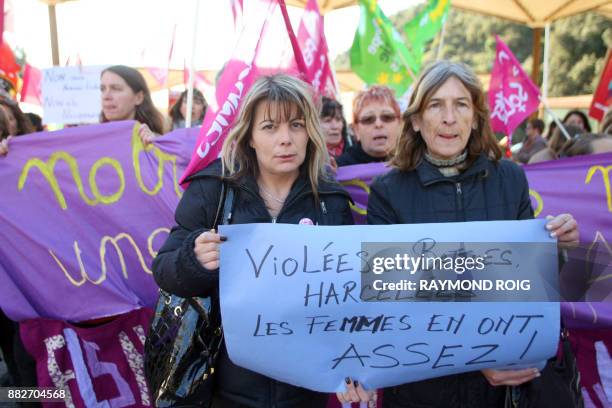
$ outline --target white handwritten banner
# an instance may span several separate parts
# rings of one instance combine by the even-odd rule
[[[437,242],[520,242],[551,243],[542,220],[375,226],[318,227],[276,224],[256,224],[221,226],[221,233],[229,238],[221,245],[220,295],[226,342],[229,355],[234,363],[279,380],[322,392],[332,392],[344,389],[344,378],[350,376],[371,389],[455,373],[478,370],[489,367],[513,368],[524,367],[542,367],[544,360],[554,354],[559,336],[559,303],[386,302],[362,301],[374,292],[361,285],[361,273],[369,273],[368,263],[361,264],[368,257],[360,246],[366,242],[416,242],[426,237]],[[551,268],[556,268],[555,254],[547,250],[543,254]],[[394,292],[382,291],[377,294],[390,297]]]
[[[44,109],[43,124],[75,124],[98,123],[101,111],[100,82],[100,75],[103,67],[95,66],[91,67],[54,67],[43,70],[42,83],[43,109]]]

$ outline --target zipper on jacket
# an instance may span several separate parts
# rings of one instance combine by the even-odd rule
[[[271,219],[272,223],[276,223],[277,219],[277,217],[272,217]]]
[[[464,211],[463,206],[463,200],[461,182],[457,182],[455,183],[456,189],[456,194],[457,198],[458,208],[463,214],[463,220],[465,220],[465,214],[462,212]]]
[[[271,408],[276,408],[277,404],[276,403],[276,381],[272,379],[271,382],[270,391],[270,404]]]
[[[319,202],[321,203],[321,209],[323,214],[326,215],[327,215],[327,211],[326,206],[324,201]]]

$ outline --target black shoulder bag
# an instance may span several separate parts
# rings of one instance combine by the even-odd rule
[[[211,297],[207,298],[194,297],[184,298],[170,294],[160,289],[160,294],[145,344],[145,372],[155,407],[173,407],[187,405],[209,407],[212,399],[214,367],[223,337],[220,315],[219,302]],[[228,225],[233,203],[234,190],[223,182],[214,225],[216,229],[220,222]]]

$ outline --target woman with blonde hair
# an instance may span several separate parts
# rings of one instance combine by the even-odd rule
[[[501,159],[502,153],[492,131],[484,93],[476,75],[466,65],[444,61],[439,61],[424,69],[415,84],[408,108],[404,114],[404,127],[391,165],[393,169],[372,184],[368,207],[368,224],[445,223],[467,221],[519,220],[534,218],[529,196],[529,187],[523,170],[515,163]],[[506,386],[517,386],[530,382],[541,375],[535,367],[519,370],[503,370],[489,369],[400,385],[385,390],[383,401],[384,407],[490,407],[503,406],[506,393]],[[576,245],[579,237],[576,220],[569,214],[562,214],[549,220],[545,228],[557,239],[560,245]],[[559,402],[557,406],[566,406]]]
[[[219,260],[219,248],[224,239],[213,229],[222,183],[235,192],[230,222],[234,224],[253,223],[276,223],[330,225],[344,225],[353,223],[349,205],[350,198],[340,185],[326,177],[327,152],[310,88],[303,82],[286,74],[259,78],[245,97],[236,122],[223,145],[221,162],[217,161],[187,179],[190,183],[177,208],[175,216],[177,223],[152,265],[156,281],[163,290],[182,297],[209,296],[218,304],[219,274],[224,272]],[[271,379],[233,364],[223,342],[215,368],[216,378],[213,393],[213,407],[325,407],[328,396]]]

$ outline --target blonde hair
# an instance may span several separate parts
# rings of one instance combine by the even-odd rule
[[[222,149],[222,162],[224,170],[230,179],[239,179],[248,175],[256,177],[259,169],[255,150],[250,145],[256,107],[259,103],[264,101],[268,104],[266,115],[270,116],[270,105],[278,104],[276,121],[288,121],[295,108],[304,120],[308,137],[307,150],[305,160],[301,167],[307,171],[313,193],[318,200],[317,188],[319,180],[325,178],[325,165],[328,159],[328,155],[323,135],[320,127],[318,109],[314,106],[312,89],[304,82],[294,77],[282,73],[270,76],[264,76],[256,81],[245,97],[235,124],[224,142]]]
[[[397,143],[395,154],[390,165],[404,171],[414,170],[420,163],[427,148],[420,132],[415,131],[412,124],[412,117],[421,115],[432,96],[449,78],[455,77],[465,86],[471,96],[477,126],[470,135],[467,146],[468,153],[467,162],[469,166],[480,155],[484,153],[490,158],[496,161],[501,158],[502,152],[492,130],[489,117],[489,113],[480,81],[470,68],[463,64],[444,60],[433,63],[424,69],[417,80],[410,98],[409,105],[403,116],[404,126]]]

